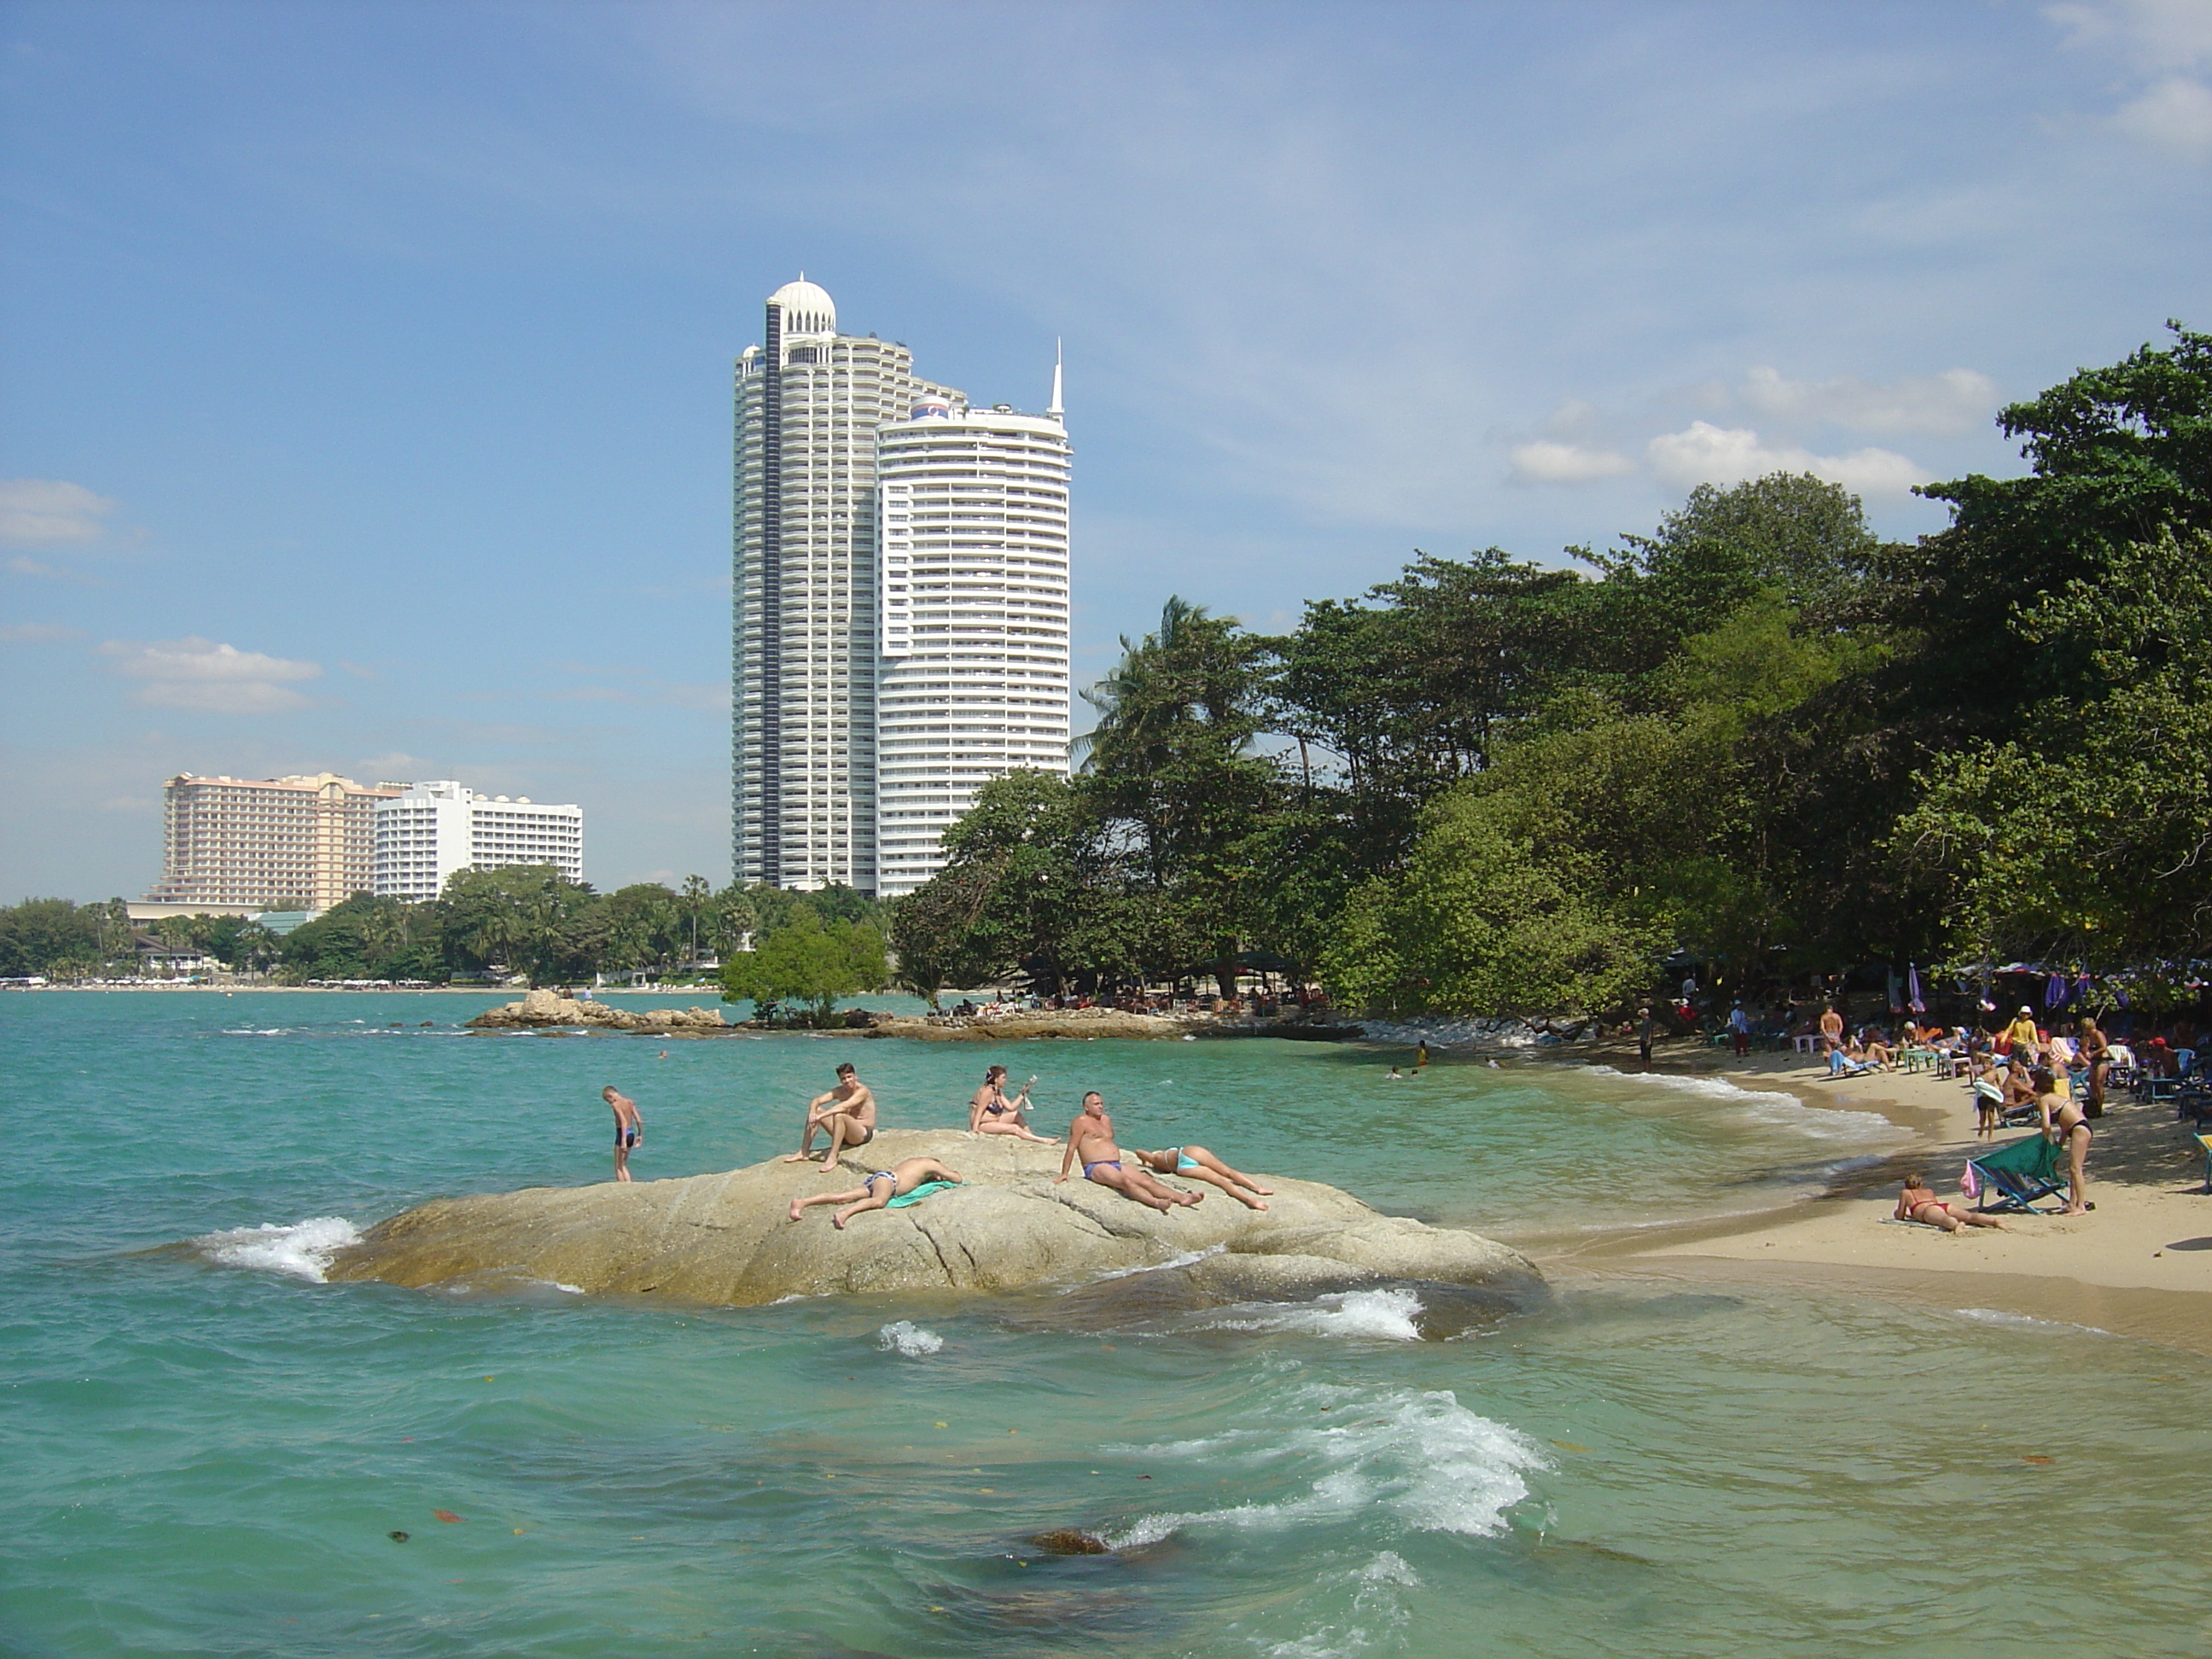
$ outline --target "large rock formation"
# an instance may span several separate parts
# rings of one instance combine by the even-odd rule
[[[531,989],[522,1000],[489,1010],[465,1023],[470,1029],[514,1029],[590,1028],[663,1036],[718,1036],[732,1034],[738,1029],[726,1022],[719,1009],[698,1006],[630,1012],[599,1001],[568,999],[549,988]]]
[[[1520,1293],[1541,1284],[1534,1268],[1515,1251],[1477,1235],[1384,1216],[1344,1192],[1321,1183],[1262,1176],[1276,1193],[1262,1213],[1206,1186],[1204,1202],[1161,1214],[1080,1176],[1056,1184],[1060,1148],[951,1131],[886,1131],[836,1171],[779,1161],[688,1178],[436,1200],[380,1223],[332,1263],[327,1277],[422,1286],[458,1281],[540,1280],[592,1292],[650,1294],[696,1303],[753,1306],[800,1294],[997,1291],[1088,1282],[1106,1273],[1174,1266],[1201,1296],[1220,1301],[1302,1295],[1385,1280],[1439,1281]],[[969,1183],[904,1208],[861,1213],[841,1233],[823,1206],[787,1219],[792,1198],[859,1184],[862,1174],[920,1154],[937,1157],[963,1173]]]

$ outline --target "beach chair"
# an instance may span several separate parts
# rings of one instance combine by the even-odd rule
[[[2206,1177],[2203,1190],[2207,1194],[2212,1194],[2212,1135],[2199,1133],[2195,1138],[2206,1156]]]
[[[1978,1209],[1988,1212],[2046,1213],[2036,1207],[2042,1199],[2056,1196],[2059,1210],[2064,1207],[2068,1183],[2059,1146],[2039,1133],[1996,1148],[1969,1161],[1966,1168],[1972,1184],[1968,1195],[1979,1197]]]

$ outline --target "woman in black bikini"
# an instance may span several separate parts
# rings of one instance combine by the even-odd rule
[[[2058,1094],[2051,1073],[2039,1069],[2031,1075],[2040,1091],[2037,1097],[2044,1133],[2065,1149],[2069,1172],[2069,1204],[2062,1214],[2076,1215],[2087,1213],[2085,1166],[2087,1154],[2094,1133],[2089,1127],[2082,1106]]]
[[[1021,1109],[1029,1104],[1028,1085],[1011,1101],[1005,1093],[1006,1067],[995,1064],[988,1069],[985,1080],[971,1098],[969,1133],[1012,1135],[1038,1144],[1056,1144],[1030,1130]]]

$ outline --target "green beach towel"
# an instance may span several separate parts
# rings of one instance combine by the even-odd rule
[[[939,1191],[950,1189],[959,1183],[932,1179],[922,1183],[908,1193],[895,1196],[888,1200],[887,1208],[903,1207],[917,1203]]]

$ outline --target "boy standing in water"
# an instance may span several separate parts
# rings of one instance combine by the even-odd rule
[[[619,1093],[611,1085],[602,1091],[603,1098],[613,1111],[615,1122],[615,1145],[614,1156],[615,1180],[628,1183],[632,1178],[628,1170],[629,1153],[641,1142],[642,1129],[641,1115],[633,1100]]]

